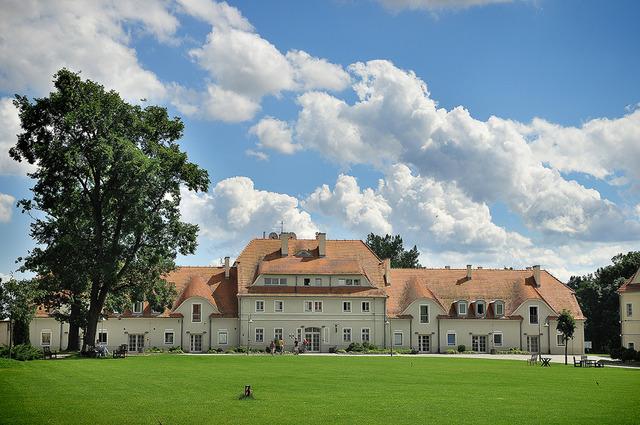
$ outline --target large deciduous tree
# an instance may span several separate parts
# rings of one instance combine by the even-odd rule
[[[366,243],[377,256],[382,259],[391,259],[391,267],[396,268],[418,268],[423,267],[418,263],[419,252],[415,246],[410,250],[404,250],[403,241],[400,235],[392,236],[387,234],[384,237],[370,233],[367,237]]]
[[[29,331],[29,325],[35,314],[36,308],[33,299],[37,297],[38,293],[37,286],[32,279],[16,280],[12,277],[4,281],[0,278],[0,319],[9,319],[10,327],[10,345],[30,344]]]
[[[180,221],[180,189],[183,184],[190,190],[206,191],[209,184],[208,173],[189,161],[176,142],[182,137],[183,124],[179,118],[170,119],[165,108],[154,106],[142,107],[125,103],[117,93],[89,80],[83,80],[79,75],[63,68],[54,77],[55,92],[31,102],[24,96],[16,95],[14,102],[19,111],[22,131],[9,154],[17,161],[25,160],[38,167],[30,175],[36,182],[32,189],[33,199],[18,201],[24,211],[32,214],[31,235],[39,246],[28,254],[22,267],[38,274],[52,304],[69,303],[72,308],[87,305],[85,342],[95,341],[97,323],[108,298],[135,300],[148,299],[156,308],[167,303],[174,290],[162,277],[176,267],[174,261],[178,252],[185,255],[195,252],[198,226]]]

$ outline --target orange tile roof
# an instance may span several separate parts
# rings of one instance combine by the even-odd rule
[[[484,300],[490,308],[490,301],[501,300],[505,301],[505,315],[510,316],[527,299],[538,299],[545,302],[558,314],[564,308],[571,311],[577,319],[584,319],[582,312],[571,289],[545,271],[541,271],[541,286],[536,289],[532,270],[496,270],[484,269],[472,270],[472,280],[467,280],[467,269],[391,269],[391,286],[386,288],[389,298],[387,305],[388,313],[392,316],[400,315],[414,301],[420,298],[429,298],[439,303],[450,317],[457,317],[457,312],[454,306],[454,301],[465,300],[469,302],[469,317],[473,317],[475,312],[472,301]],[[487,308],[487,317],[493,316],[493,309]]]
[[[619,292],[640,291],[640,268],[633,275],[616,291]]]

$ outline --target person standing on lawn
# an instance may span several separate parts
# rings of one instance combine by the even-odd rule
[[[271,356],[273,357],[274,355],[276,346],[274,341],[272,340],[270,343],[270,348]]]
[[[281,339],[277,342],[279,342],[279,345],[280,355],[282,355],[284,351],[284,342],[281,337]]]

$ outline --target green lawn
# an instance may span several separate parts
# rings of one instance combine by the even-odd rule
[[[637,424],[640,420],[640,370],[616,368],[577,368],[556,364],[549,368],[527,366],[526,361],[436,357],[294,356],[229,356],[223,355],[189,356],[164,354],[116,359],[74,359],[19,362],[0,359],[0,424],[203,424],[322,423],[457,424]],[[254,391],[254,399],[238,400],[247,383]]]

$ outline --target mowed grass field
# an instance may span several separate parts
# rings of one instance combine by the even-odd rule
[[[0,359],[0,424],[294,424],[364,424],[636,424],[640,423],[640,370],[616,368],[577,368],[556,364],[549,368],[527,366],[525,361],[468,358],[424,357],[313,356],[219,355],[192,356],[163,354],[150,356],[134,356],[123,359],[89,359],[39,360],[25,363]],[[246,383],[252,386],[254,399],[239,400]]]

